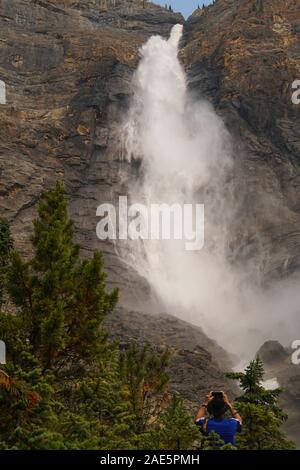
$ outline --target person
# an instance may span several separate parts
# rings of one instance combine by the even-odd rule
[[[210,432],[215,431],[226,445],[230,443],[234,446],[236,439],[236,433],[241,432],[242,424],[242,420],[240,414],[234,409],[225,392],[210,392],[201,406],[195,419],[195,423],[199,426],[203,434],[207,436]],[[229,410],[231,414],[232,418],[226,418],[226,411]],[[207,411],[212,417],[208,418],[205,416]]]

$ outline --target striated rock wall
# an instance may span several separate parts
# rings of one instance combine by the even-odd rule
[[[70,199],[71,214],[75,221],[78,237],[86,252],[101,249],[105,255],[110,284],[122,286],[122,295],[132,302],[136,302],[131,274],[120,263],[113,246],[109,243],[103,244],[96,237],[96,208],[100,203],[113,201],[123,191],[121,173],[127,169],[121,161],[117,130],[129,100],[131,78],[137,64],[139,47],[153,34],[168,34],[174,24],[183,21],[182,17],[149,3],[144,9],[142,1],[122,1],[104,0],[84,1],[0,0],[0,78],[6,85],[6,105],[0,105],[0,195],[1,213],[10,219],[18,247],[26,254],[30,248],[29,241],[36,203],[42,190],[61,178],[65,181]]]
[[[236,199],[241,201],[234,243],[236,255],[247,258],[247,253],[257,257],[257,263],[265,276],[286,276],[300,267],[300,120],[300,107],[292,103],[292,82],[300,77],[300,2],[296,0],[217,0],[214,5],[195,12],[186,26],[185,45],[182,52],[182,59],[189,73],[191,88],[197,96],[206,96],[224,118],[234,138],[235,148],[235,175]]]

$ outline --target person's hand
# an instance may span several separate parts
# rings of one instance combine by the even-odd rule
[[[223,397],[225,404],[226,404],[230,407],[231,407],[231,403],[226,393],[223,391],[222,394],[223,392]]]
[[[205,406],[208,406],[209,403],[213,398],[212,392],[210,392],[206,397],[206,398],[203,403]]]

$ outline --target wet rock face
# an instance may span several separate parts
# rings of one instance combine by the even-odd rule
[[[243,256],[243,245],[253,246],[260,267],[267,276],[285,275],[299,268],[300,262],[300,169],[299,164],[300,142],[300,107],[292,103],[292,82],[300,77],[300,3],[296,0],[217,0],[214,5],[196,12],[187,23],[182,59],[189,73],[190,87],[196,95],[207,97],[225,119],[234,139],[236,165],[234,179],[238,198],[243,200],[240,217],[246,213],[244,234],[237,232],[236,250],[240,249],[239,255]]]

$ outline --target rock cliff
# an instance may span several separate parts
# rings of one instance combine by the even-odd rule
[[[270,380],[275,378],[282,391],[280,398],[283,408],[288,415],[289,419],[285,425],[285,429],[297,444],[298,448],[300,447],[300,364],[294,363],[292,361],[292,354],[294,353],[298,362],[299,355],[297,350],[293,350],[289,348],[284,348],[278,341],[266,341],[261,347],[258,352],[259,356],[263,359],[266,370],[266,378]]]
[[[243,201],[238,218],[235,245],[238,256],[255,255],[260,269],[266,277],[284,276],[299,269],[300,257],[300,168],[299,163],[300,141],[300,128],[299,123],[300,107],[292,103],[292,84],[300,75],[300,3],[296,0],[217,0],[212,6],[196,11],[186,26],[185,46],[182,52],[182,58],[189,74],[191,88],[199,96],[206,96],[224,118],[234,138],[235,146],[235,182],[237,197]]]
[[[118,144],[120,120],[124,118],[124,114],[131,92],[130,85],[132,75],[137,63],[139,47],[153,34],[169,34],[172,25],[183,20],[182,17],[150,4],[144,9],[141,1],[68,1],[2,0],[0,8],[0,36],[1,42],[0,79],[6,84],[6,105],[0,105],[1,203],[1,213],[10,219],[18,246],[24,253],[28,253],[32,221],[35,216],[35,204],[42,190],[60,178],[64,179],[69,193],[71,213],[75,221],[78,237],[86,252],[99,248],[105,253],[110,285],[120,285],[125,298],[127,289],[132,289],[127,298],[134,299],[131,279],[125,267],[121,265],[112,245],[100,243],[96,236],[96,208],[100,203],[113,201],[123,189],[119,172],[127,170],[122,163]]]

